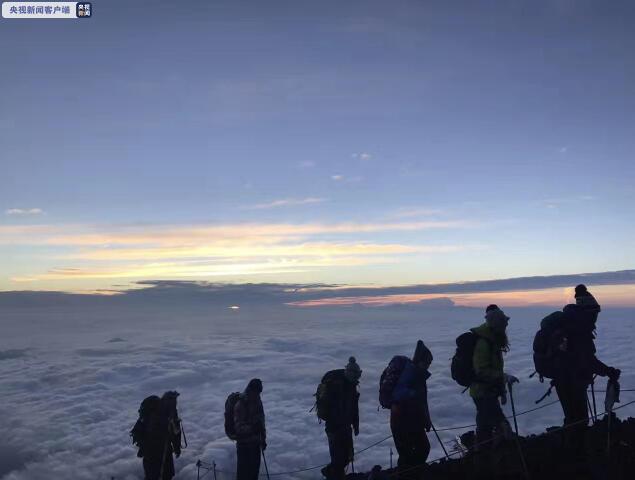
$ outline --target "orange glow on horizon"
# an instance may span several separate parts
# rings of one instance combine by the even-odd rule
[[[458,306],[480,307],[490,303],[494,303],[508,307],[549,306],[562,306],[574,302],[573,293],[573,287],[559,287],[546,289],[530,290],[498,291],[469,293],[384,295],[351,297],[332,297],[323,299],[295,302],[290,303],[290,305],[302,307],[337,306],[355,305],[382,306],[400,304],[414,304],[425,301],[442,298],[449,298]],[[616,307],[635,307],[635,285],[598,285],[589,287],[601,305]]]

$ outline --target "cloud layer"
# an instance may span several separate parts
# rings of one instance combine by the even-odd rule
[[[150,300],[136,305],[59,305],[55,308],[2,308],[0,318],[6,350],[0,356],[0,385],[5,400],[0,410],[5,422],[0,449],[2,463],[1,480],[41,480],[53,478],[141,480],[143,471],[128,437],[140,401],[147,395],[175,388],[180,392],[180,407],[190,447],[176,463],[180,480],[196,479],[195,460],[216,461],[220,470],[233,472],[235,460],[234,446],[223,434],[223,404],[227,393],[243,389],[249,379],[258,375],[265,383],[263,396],[269,432],[268,464],[272,473],[320,464],[329,460],[324,430],[310,410],[317,381],[326,370],[343,366],[349,355],[355,354],[364,372],[361,385],[361,435],[355,440],[358,450],[389,435],[387,411],[377,411],[377,387],[380,373],[393,354],[411,355],[416,338],[422,338],[435,355],[429,387],[432,417],[437,428],[474,423],[474,409],[470,400],[449,377],[449,362],[457,335],[482,321],[482,309],[460,308],[443,301],[416,309],[298,309],[286,307],[255,308],[247,297],[238,311],[169,297],[162,304]],[[539,321],[550,309],[506,309],[512,318],[510,325],[512,351],[506,356],[507,370],[522,379],[515,392],[517,411],[534,407],[534,401],[544,393],[545,386],[526,377],[532,372],[531,341]],[[609,363],[624,367],[633,363],[632,339],[632,310],[616,311],[603,311],[598,332],[599,355]],[[536,432],[561,421],[562,413],[557,405],[518,419],[522,432]],[[388,464],[390,440],[358,456],[355,464],[361,471],[377,463]],[[635,386],[635,376],[625,368],[623,387]],[[452,442],[454,432],[444,432],[443,441]],[[432,437],[434,458],[442,452]],[[222,474],[219,480],[231,480],[232,474]],[[311,472],[300,478],[316,478]]]

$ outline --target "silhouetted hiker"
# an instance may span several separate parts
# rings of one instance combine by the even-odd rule
[[[173,454],[178,458],[181,453],[181,429],[177,409],[177,398],[180,394],[175,391],[168,391],[160,398],[156,396],[146,397],[139,408],[139,418],[131,432],[133,443],[139,447],[137,456],[143,458],[143,466],[146,480],[171,480],[175,474]]]
[[[258,480],[261,454],[266,448],[266,435],[264,410],[260,396],[264,388],[260,379],[255,378],[250,380],[245,390],[236,396],[233,403],[233,435],[229,437],[236,440],[237,458],[237,480]],[[230,401],[233,394],[227,399]]]
[[[432,354],[420,339],[417,343],[412,361],[406,363],[392,392],[390,424],[394,442],[399,456],[398,461],[398,470],[399,478],[419,478],[421,474],[421,467],[425,464],[430,451],[430,444],[426,434],[432,427],[428,406],[427,393],[427,380],[430,375],[428,370],[433,359]]]
[[[477,408],[476,421],[476,438],[477,444],[491,441],[495,429],[501,434],[507,436],[511,435],[511,429],[500,407],[506,403],[506,384],[518,382],[517,378],[504,373],[503,352],[508,352],[509,344],[506,332],[509,318],[497,305],[489,305],[486,310],[485,323],[470,330],[477,338],[474,347],[473,359],[474,379],[470,387],[470,393]],[[482,447],[491,447],[489,443]]]
[[[331,463],[321,470],[323,476],[330,480],[340,480],[344,478],[346,465],[353,460],[353,431],[356,437],[359,433],[358,393],[357,388],[362,372],[354,357],[350,357],[345,369],[331,370],[324,375],[317,389],[316,395],[316,407],[318,418],[325,421],[325,429],[328,440]]]
[[[583,433],[588,425],[588,404],[587,389],[592,382],[594,375],[604,376],[616,381],[619,377],[620,370],[606,365],[596,357],[596,349],[594,344],[596,323],[601,307],[585,285],[578,285],[575,289],[576,304],[570,304],[564,307],[559,329],[553,333],[553,340],[556,344],[554,350],[554,376],[553,381],[565,415],[564,423],[571,426],[570,432],[571,446],[575,448],[582,445]]]

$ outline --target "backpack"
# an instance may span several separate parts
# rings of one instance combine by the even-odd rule
[[[339,396],[343,391],[346,380],[343,368],[326,372],[316,390],[315,397],[315,403],[314,407],[319,420],[327,421],[331,415],[331,411]]]
[[[474,370],[473,361],[475,347],[479,337],[474,332],[469,331],[456,338],[456,351],[451,361],[451,376],[460,386],[469,387],[476,379],[476,374]]]
[[[540,377],[545,378],[553,379],[557,373],[556,360],[557,352],[556,348],[562,340],[565,335],[566,324],[565,323],[565,314],[561,311],[557,311],[548,315],[542,319],[539,329],[534,338],[533,345],[533,356],[535,368]]]
[[[155,423],[161,408],[161,400],[157,395],[152,395],[147,397],[142,401],[138,410],[139,417],[135,424],[130,432],[130,436],[132,437],[132,443],[138,447],[137,457],[143,457],[144,453],[144,446],[147,434]]]
[[[234,421],[234,408],[240,397],[240,392],[234,392],[230,393],[225,402],[224,423],[225,432],[228,438],[232,440],[236,440],[237,438]]]
[[[379,388],[379,402],[382,408],[387,409],[391,408],[392,402],[392,394],[398,382],[400,377],[406,366],[411,360],[405,356],[394,356],[381,374]]]

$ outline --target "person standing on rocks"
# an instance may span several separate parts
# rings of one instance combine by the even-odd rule
[[[430,376],[429,368],[433,359],[431,352],[420,339],[417,343],[412,361],[406,364],[392,393],[392,401],[390,415],[390,424],[394,442],[399,456],[398,461],[399,478],[419,478],[422,468],[426,463],[430,450],[430,443],[425,432],[429,432],[432,426],[428,407],[427,390],[427,380]]]
[[[345,369],[331,370],[324,375],[316,393],[316,402],[318,417],[325,421],[325,431],[327,436],[331,462],[320,471],[327,480],[344,480],[346,467],[354,458],[353,433],[356,437],[359,433],[359,411],[358,407],[359,395],[357,388],[362,372],[354,357],[350,357]]]
[[[476,441],[478,446],[488,448],[495,429],[505,436],[511,436],[511,428],[501,408],[507,402],[506,389],[506,384],[519,382],[517,378],[504,373],[504,366],[503,353],[509,351],[509,343],[506,331],[510,319],[497,305],[493,304],[486,308],[485,323],[471,330],[477,338],[474,348],[473,363],[475,378],[470,387],[470,394],[476,406]]]
[[[565,306],[563,310],[564,315],[561,321],[561,326],[554,335],[557,339],[555,361],[555,370],[556,374],[553,381],[565,415],[564,422],[565,426],[570,426],[569,431],[573,446],[580,446],[584,431],[588,425],[589,417],[587,407],[587,390],[593,381],[594,375],[605,376],[617,382],[620,375],[620,370],[606,365],[596,357],[596,349],[594,344],[596,323],[601,307],[585,285],[581,284],[575,287],[575,297],[576,303]]]
[[[261,379],[255,378],[250,380],[245,390],[240,395],[235,404],[233,421],[234,425],[237,454],[237,469],[236,480],[258,480],[261,454],[266,448],[266,436],[264,408],[260,396],[263,390],[263,385]]]

